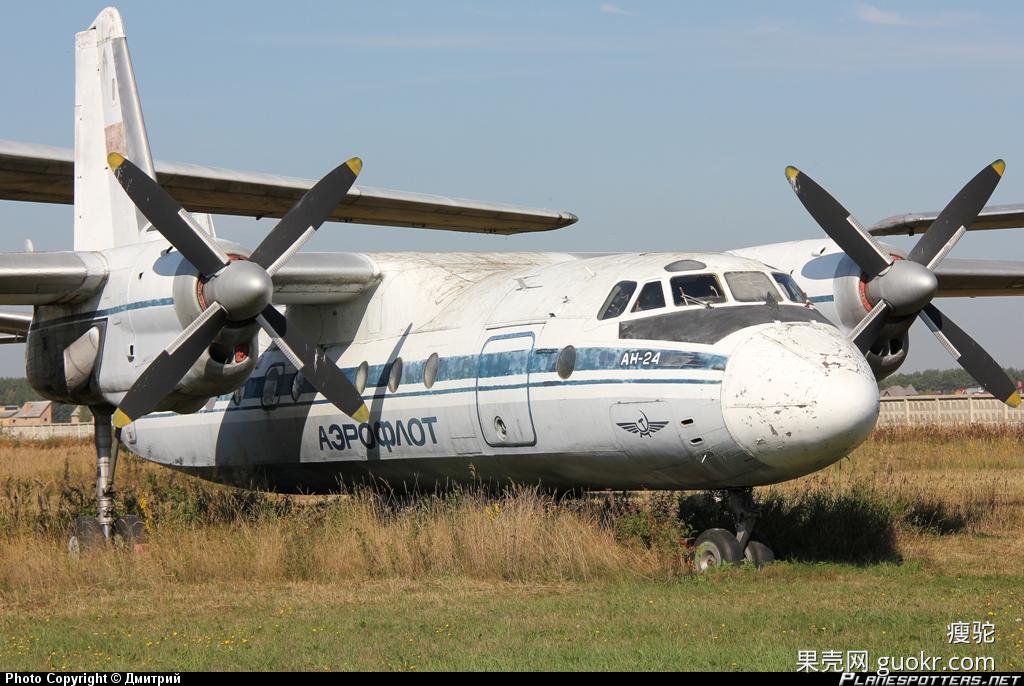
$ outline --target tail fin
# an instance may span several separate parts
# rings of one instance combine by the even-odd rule
[[[74,238],[75,250],[100,250],[159,237],[154,233],[145,231],[149,223],[137,210],[107,168],[107,153],[118,151],[155,179],[152,159],[121,16],[115,8],[109,7],[101,11],[90,28],[76,35]]]

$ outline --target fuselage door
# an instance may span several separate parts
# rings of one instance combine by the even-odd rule
[[[489,336],[483,346],[478,359],[476,395],[477,411],[482,433],[488,445],[495,447],[535,446],[537,439],[530,407],[529,378],[529,366],[535,342],[535,332],[529,329]]]

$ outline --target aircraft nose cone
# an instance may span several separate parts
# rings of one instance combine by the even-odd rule
[[[876,423],[879,407],[879,396],[875,377],[860,352],[833,327],[779,324],[756,332],[738,346],[727,363],[722,388],[722,404],[726,426],[736,443],[750,455],[781,472],[784,478],[794,478],[820,469],[846,455],[866,438]]]
[[[273,291],[273,284],[270,276],[261,266],[249,261],[239,260],[230,263],[204,287],[204,291],[209,299],[217,302],[224,307],[232,321],[241,321],[252,319],[263,310],[270,301]]]

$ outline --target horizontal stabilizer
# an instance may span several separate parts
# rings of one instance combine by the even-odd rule
[[[575,223],[578,217],[569,213],[367,187],[353,186],[345,200],[329,215],[329,221],[487,233],[510,234],[558,229]],[[183,207],[194,212],[259,217],[281,217],[316,181],[255,172],[242,172],[182,163],[156,161],[157,180]],[[69,204],[73,201],[73,153],[68,149],[0,140],[0,199]]]

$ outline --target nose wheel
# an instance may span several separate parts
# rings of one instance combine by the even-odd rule
[[[93,516],[82,516],[74,520],[68,541],[68,551],[73,554],[104,547],[111,543],[130,549],[136,544],[145,543],[145,524],[135,516],[114,517],[115,492],[113,484],[120,442],[114,435],[111,422],[112,410],[106,407],[92,407],[94,422],[94,439],[97,469],[96,488],[97,514]]]
[[[736,522],[736,534],[721,528],[708,529],[697,537],[694,547],[694,566],[697,571],[703,572],[711,568],[721,566],[738,565],[749,562],[759,569],[775,560],[773,551],[764,541],[753,538],[753,530],[759,516],[759,512],[752,498],[752,488],[728,490],[728,503]]]

